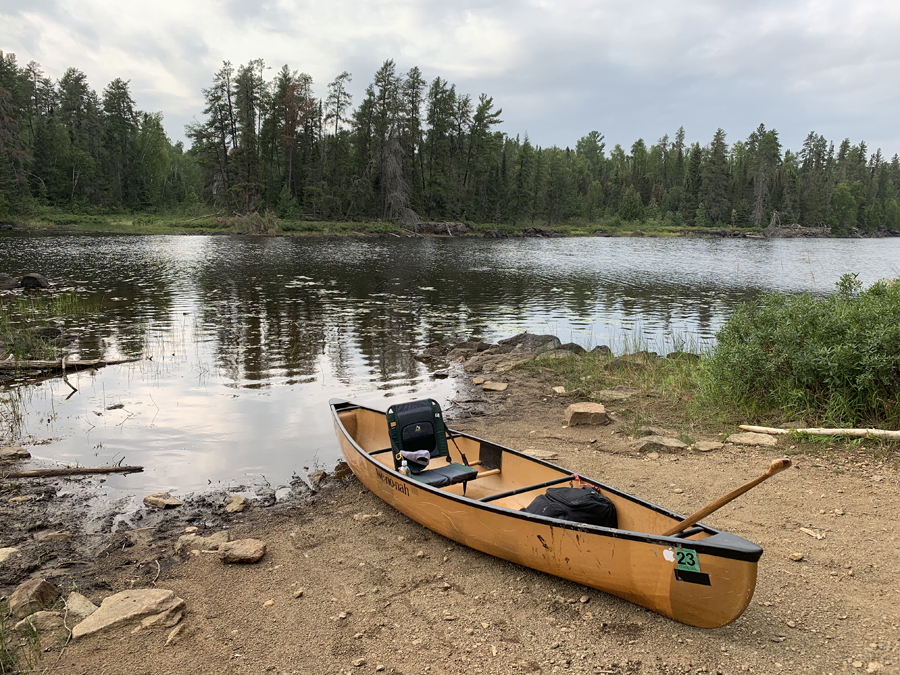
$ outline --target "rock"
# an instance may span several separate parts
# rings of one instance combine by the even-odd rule
[[[9,461],[27,459],[31,457],[30,453],[21,446],[11,446],[0,448],[0,461]]]
[[[556,393],[561,395],[565,395],[567,392],[564,386],[556,386],[558,387],[553,387],[552,390]]]
[[[652,451],[654,452],[649,452],[646,456],[647,458],[655,460],[655,459],[659,459],[660,456],[658,452]]]
[[[215,533],[207,537],[203,537],[195,534],[181,535],[175,545],[175,550],[176,554],[181,554],[186,551],[195,550],[221,550],[221,546],[229,542],[229,533],[223,530]]]
[[[146,506],[159,509],[174,508],[182,505],[184,503],[173,497],[168,493],[155,493],[144,497],[143,502]]]
[[[485,378],[480,377],[477,377],[473,378],[473,385],[480,385],[484,384],[485,380]]]
[[[803,553],[795,553],[797,552],[790,554],[789,559],[795,562],[799,562],[802,561],[805,557]]]
[[[13,617],[22,618],[36,611],[50,608],[60,596],[60,591],[57,587],[42,579],[32,579],[19,585],[10,597],[8,603],[9,612]]]
[[[240,513],[250,506],[250,501],[245,497],[241,495],[231,495],[225,502],[225,511],[229,513]]]
[[[366,664],[366,659],[364,658],[360,658],[353,661],[353,666],[356,667],[360,667]]]
[[[605,389],[592,394],[591,396],[602,403],[606,403],[627,400],[636,395],[641,393],[641,389],[626,387],[617,387],[612,389]]]
[[[222,561],[226,563],[254,563],[260,560],[266,554],[266,547],[265,543],[257,539],[243,539],[232,542],[224,543],[218,548],[221,554]]]
[[[167,637],[165,645],[167,646],[173,643],[178,637],[184,628],[184,624],[179,624],[174,628],[170,631]]]
[[[508,383],[503,383],[490,381],[486,381],[483,385],[483,390],[485,391],[504,392],[508,387]]]
[[[584,402],[569,405],[565,412],[565,424],[569,426],[587,426],[604,425],[609,424],[610,420],[603,405],[596,403]]]
[[[75,639],[101,632],[113,627],[138,623],[144,628],[155,625],[170,627],[175,625],[181,620],[185,604],[183,599],[177,597],[173,591],[161,589],[132,589],[115,594],[104,599],[99,608],[75,627],[72,634]]]
[[[544,460],[552,460],[558,458],[558,454],[552,451],[536,450],[526,450],[525,453],[533,457]]]
[[[870,674],[880,672],[883,668],[883,664],[879,662],[868,662],[865,672]]]
[[[437,379],[445,379],[449,378],[449,372],[447,371],[436,371],[432,373],[432,378]]]
[[[777,440],[775,436],[767,434],[744,432],[730,435],[726,440],[737,445],[758,446],[773,446],[777,445]]]
[[[590,350],[590,354],[606,357],[611,356],[612,352],[611,348],[606,345],[599,345]]]
[[[46,289],[50,287],[50,285],[46,278],[43,275],[36,273],[25,274],[21,280],[21,286],[27,289],[35,289],[37,288]]]
[[[82,619],[87,618],[99,608],[84,596],[76,592],[71,592],[66,600],[66,607],[68,612]]]
[[[324,470],[318,470],[308,475],[310,482],[314,488],[318,488],[324,481],[328,475]]]
[[[300,588],[293,592],[293,598],[296,599],[302,597],[305,591],[305,588]]]
[[[15,547],[8,547],[4,548],[0,548],[0,564],[4,563],[17,553],[19,552],[19,549]]]
[[[646,449],[679,450],[685,449],[689,446],[678,439],[666,436],[658,436],[654,435],[638,439],[629,443],[629,445],[633,450],[640,451]]]
[[[20,282],[10,275],[4,273],[0,273],[0,290],[11,290],[20,287]]]
[[[59,629],[64,627],[64,618],[61,612],[53,611],[39,611],[30,615],[18,622],[15,626],[16,631],[22,632],[29,628],[41,632],[49,631]]]
[[[31,501],[35,498],[31,495],[24,495],[22,496],[14,497],[9,499],[8,502],[11,505],[15,505]]]
[[[636,430],[635,437],[638,438],[648,436],[672,436],[673,432],[669,430],[662,428],[648,425],[640,427]]]
[[[525,353],[532,353],[536,354],[542,352],[557,349],[561,346],[561,342],[557,337],[550,335],[538,335],[525,332],[503,340],[498,341],[500,345],[513,346]]]
[[[588,352],[581,346],[575,343],[565,343],[560,345],[557,349],[567,351],[579,356]]]
[[[263,608],[264,607],[269,607],[274,606],[275,602],[271,599],[269,599],[262,603]]]
[[[712,441],[699,441],[693,444],[693,448],[700,452],[708,452],[720,449],[724,447],[723,443]]]

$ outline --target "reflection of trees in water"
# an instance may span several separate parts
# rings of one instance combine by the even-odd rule
[[[181,310],[197,311],[198,340],[209,337],[216,367],[235,382],[263,385],[275,377],[301,382],[319,376],[323,359],[335,378],[348,384],[362,377],[376,383],[412,381],[421,376],[414,356],[427,342],[500,337],[519,326],[610,326],[619,331],[640,327],[646,332],[670,332],[684,326],[702,336],[709,335],[737,302],[756,296],[754,289],[664,281],[671,276],[654,269],[643,269],[625,254],[594,262],[579,257],[583,242],[572,240],[554,257],[536,243],[460,240],[196,238],[60,238],[44,247],[39,238],[21,237],[0,242],[0,257],[11,274],[39,270],[57,284],[72,285],[86,298],[101,303],[102,319],[85,323],[80,345],[84,358],[107,356],[111,347],[130,356],[166,349],[149,340],[177,340],[187,329]]]
[[[708,335],[720,317],[738,301],[753,296],[752,291],[722,293],[720,289],[662,284],[650,273],[634,279],[609,278],[599,268],[597,274],[527,265],[505,268],[488,265],[473,268],[471,253],[479,244],[442,249],[434,240],[391,242],[296,240],[269,246],[239,241],[233,253],[224,253],[202,269],[197,280],[204,296],[203,323],[215,331],[218,364],[235,381],[263,382],[277,374],[296,380],[317,375],[321,359],[327,359],[336,379],[349,383],[361,375],[377,384],[416,380],[419,366],[412,356],[429,342],[462,340],[471,337],[494,337],[491,327],[502,321],[526,323],[538,316],[590,324],[604,317],[621,326],[636,318],[645,329],[667,332],[688,324],[701,335]]]

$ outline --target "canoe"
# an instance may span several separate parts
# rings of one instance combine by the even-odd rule
[[[699,523],[673,536],[661,536],[685,517],[618,489],[509,448],[447,428],[451,462],[468,464],[477,475],[466,482],[437,487],[422,482],[418,477],[396,470],[385,412],[333,398],[330,403],[335,431],[345,460],[357,478],[386,503],[427,528],[473,549],[612,594],[679,622],[696,627],[713,628],[729,624],[744,612],[754,593],[761,548],[743,538]],[[550,487],[566,485],[577,479],[595,488],[615,505],[618,519],[617,528],[588,525],[520,511]]]

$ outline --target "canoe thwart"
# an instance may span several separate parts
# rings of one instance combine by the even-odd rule
[[[565,482],[569,482],[573,480],[573,476],[569,475],[563,477],[524,487],[495,494],[480,498],[478,501],[483,502],[488,502],[497,500],[535,490],[560,484]]]

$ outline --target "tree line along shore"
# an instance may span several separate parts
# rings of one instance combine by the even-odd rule
[[[0,52],[0,223],[117,231],[215,228],[257,231],[415,231],[422,222],[464,222],[473,230],[513,233],[532,228],[550,228],[565,233],[680,232],[712,228],[738,232],[797,226],[836,236],[882,236],[900,233],[900,158],[870,151],[865,142],[831,141],[812,131],[799,150],[783,149],[778,132],[761,124],[744,139],[729,142],[722,128],[706,143],[688,142],[684,127],[651,143],[639,138],[628,148],[607,146],[601,133],[590,131],[565,148],[535,146],[526,135],[498,131],[502,111],[486,93],[474,98],[439,76],[429,82],[417,66],[402,72],[393,60],[383,62],[355,106],[350,90],[353,75],[343,71],[317,95],[310,76],[285,65],[269,80],[262,59],[236,66],[226,62],[202,91],[205,105],[185,131],[190,147],[167,137],[161,112],[139,111],[127,81],[117,77],[98,93],[79,69],[70,68],[54,81],[33,61],[21,66],[15,54]]]

